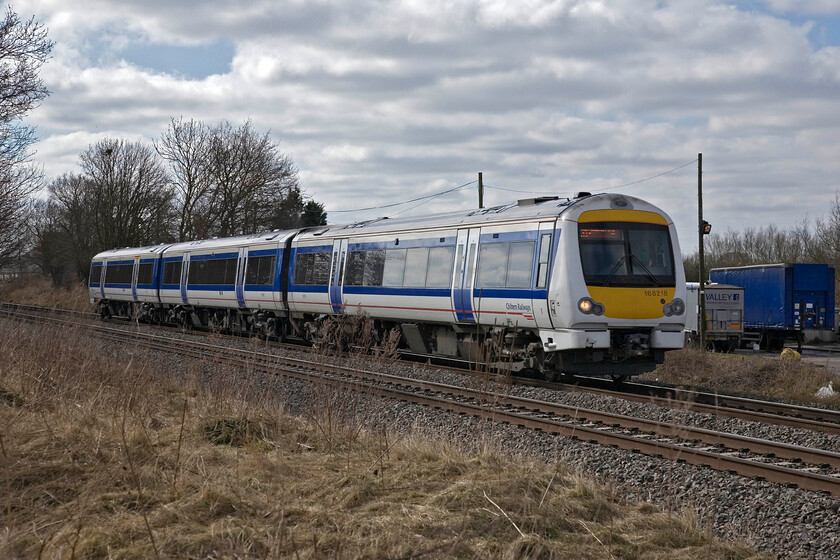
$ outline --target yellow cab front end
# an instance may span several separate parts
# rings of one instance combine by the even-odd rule
[[[621,378],[651,370],[664,359],[665,350],[683,347],[685,315],[685,279],[675,228],[666,214],[647,202],[621,195],[596,195],[584,200],[560,218],[561,237],[565,256],[559,266],[566,269],[564,286],[554,282],[548,294],[553,304],[555,334],[553,350],[557,353],[557,369],[579,373],[611,376]]]

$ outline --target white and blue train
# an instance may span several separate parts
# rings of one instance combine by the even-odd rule
[[[323,319],[339,314],[366,313],[372,321],[375,336],[384,337],[394,328],[401,332],[400,344],[414,353],[465,358],[490,355],[491,361],[504,361],[515,370],[539,371],[549,379],[561,373],[601,374],[621,378],[650,370],[663,360],[665,350],[683,347],[686,286],[676,231],[668,215],[648,202],[625,195],[582,193],[571,199],[543,197],[491,208],[412,218],[378,219],[352,224],[323,226],[245,236],[109,250],[93,257],[89,285],[91,299],[104,315],[125,316],[147,321],[220,329],[284,339],[310,339]]]

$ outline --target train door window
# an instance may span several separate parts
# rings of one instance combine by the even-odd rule
[[[471,243],[469,247],[466,264],[464,287],[469,289],[473,282],[473,278],[475,271],[474,263],[476,254],[477,247],[477,243]]]
[[[245,280],[245,285],[269,285],[273,284],[276,255],[267,255],[266,256],[252,257],[248,258]]]
[[[476,288],[505,287],[506,270],[509,248],[509,243],[493,243],[481,245],[479,252],[479,258]]]
[[[178,261],[166,262],[164,265],[163,284],[180,284],[182,261]]]
[[[402,287],[405,273],[406,257],[407,249],[393,249],[386,251],[385,261],[384,265],[382,286]]]
[[[531,284],[533,267],[535,241],[528,241],[526,242],[516,242],[510,243],[506,280],[504,286],[510,288],[530,288]]]
[[[425,287],[449,287],[451,284],[451,277],[453,265],[454,251],[454,247],[437,247],[429,250],[428,265]]]
[[[153,277],[154,263],[141,263],[138,268],[137,281],[137,285],[150,285],[153,281]]]
[[[424,287],[427,271],[427,266],[429,255],[429,248],[413,248],[407,250],[404,280],[404,286],[420,287]]]
[[[540,244],[539,259],[537,271],[537,279],[536,288],[545,288],[547,284],[547,280],[550,256],[551,234],[542,234]]]

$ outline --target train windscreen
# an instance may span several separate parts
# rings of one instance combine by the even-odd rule
[[[579,243],[581,259],[586,285],[620,287],[675,287],[675,279],[672,247],[668,227],[663,225],[627,222],[579,223]]]

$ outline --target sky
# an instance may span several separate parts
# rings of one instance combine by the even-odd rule
[[[113,138],[152,143],[166,131],[171,118],[240,124],[250,119],[256,131],[267,133],[296,164],[304,193],[325,205],[331,224],[478,207],[477,176],[482,171],[486,207],[549,194],[567,198],[578,192],[618,192],[645,199],[665,210],[675,222],[683,252],[694,252],[698,245],[698,154],[702,154],[703,215],[717,233],[776,225],[783,228],[827,216],[840,190],[840,0],[663,1],[519,0],[205,0],[29,0],[10,3],[23,20],[33,16],[46,27],[56,47],[40,75],[52,94],[25,119],[37,128],[33,159],[49,179],[79,171],[79,155],[102,138]]]

